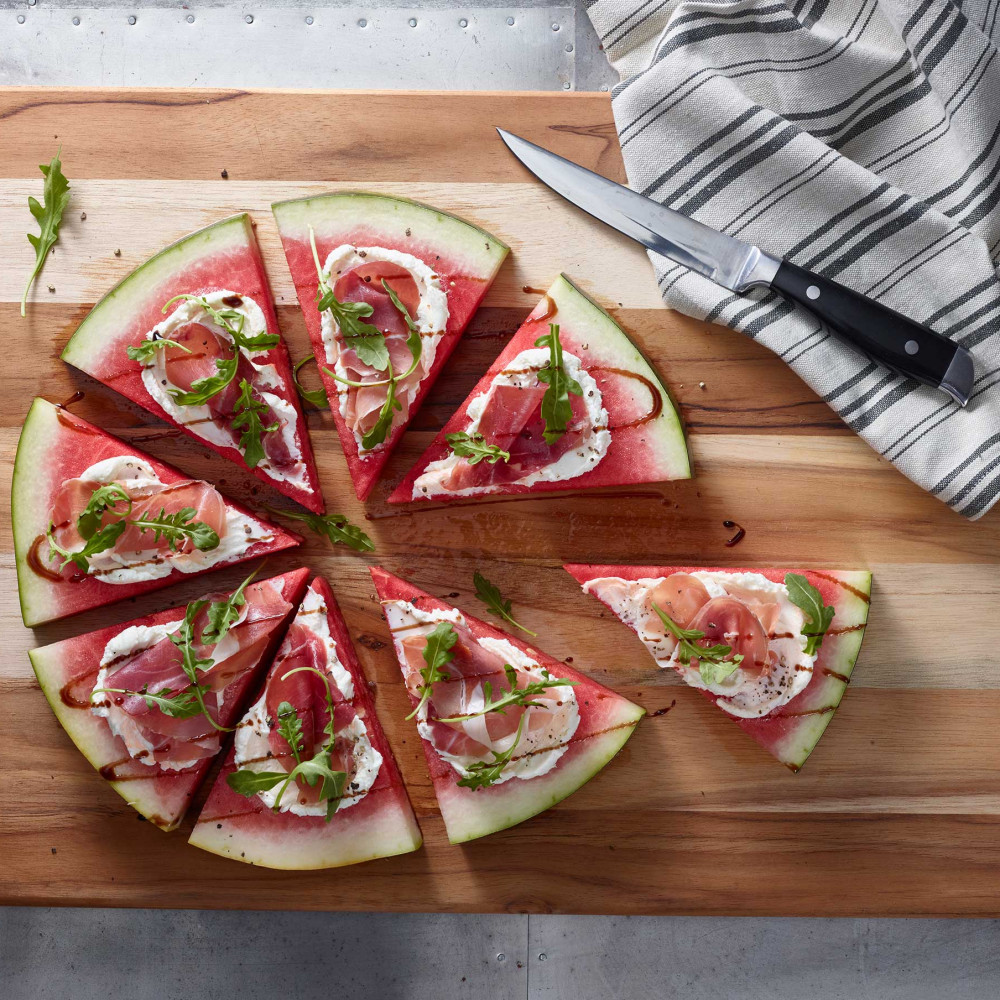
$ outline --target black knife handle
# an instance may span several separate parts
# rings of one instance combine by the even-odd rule
[[[956,354],[965,350],[931,329],[829,279],[783,259],[770,286],[809,310],[835,333],[872,358],[899,373],[935,387],[940,387]]]

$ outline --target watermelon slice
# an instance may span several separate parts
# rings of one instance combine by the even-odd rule
[[[391,452],[439,374],[506,257],[508,247],[488,233],[453,216],[408,200],[372,194],[345,192],[276,203],[273,208],[291,272],[358,498],[367,498]],[[347,347],[332,313],[317,310],[318,276],[316,258],[328,271],[329,287],[340,302],[365,302],[371,309],[366,322],[384,333],[393,371],[402,376],[413,360],[406,320],[381,282],[387,282],[421,333],[422,357],[415,371],[394,390],[401,408],[393,413],[389,427],[375,428],[388,389],[360,389],[337,382],[328,371],[361,383],[385,380],[387,373],[363,362],[358,351]],[[315,235],[316,259],[310,241],[310,226]]]
[[[285,638],[259,698],[242,719],[233,745],[190,837],[190,843],[207,851],[253,864],[277,869],[310,869],[336,867],[418,850],[422,839],[391,750],[375,713],[372,697],[339,608],[325,579],[314,579]],[[329,740],[322,727],[329,721],[324,680],[309,670],[289,674],[304,665],[323,671],[331,687],[338,738],[331,766],[341,768],[350,778],[344,797],[334,802],[329,822],[325,815],[330,804],[317,801],[320,786],[288,785],[275,812],[276,790],[267,791],[268,803],[258,794],[240,795],[228,784],[237,769],[284,773],[296,765],[288,742],[270,729],[283,701],[288,701],[303,729],[304,760]]]
[[[770,753],[795,772],[801,768],[832,719],[848,685],[864,637],[871,592],[871,573],[864,571],[693,568],[685,567],[597,565],[568,565],[564,568],[590,593],[602,601],[639,635],[661,666],[675,666],[689,684],[693,674],[670,660],[672,641],[664,645],[663,631],[648,612],[650,587],[675,574],[720,574],[728,594],[737,594],[745,608],[753,608],[756,620],[767,625],[763,630],[768,650],[778,655],[779,643],[798,643],[798,647],[779,647],[789,663],[801,656],[800,628],[810,634],[810,619],[805,615],[796,620],[795,631],[784,631],[783,618],[779,620],[769,598],[755,581],[736,579],[741,574],[759,575],[774,585],[784,585],[788,574],[800,574],[818,592],[823,605],[833,608],[834,614],[809,673],[800,665],[790,673],[809,678],[804,687],[787,700],[780,692],[785,680],[780,665],[774,666],[771,675],[760,680],[762,697],[775,707],[758,717],[740,717],[724,706],[734,702],[702,687],[698,689]],[[719,622],[705,624],[690,615],[705,597],[685,605],[692,592],[683,576],[671,594],[677,624],[702,630],[718,626],[719,636],[706,633],[710,641],[741,644],[757,626],[752,620],[749,629],[724,624],[726,611],[713,600],[714,612],[706,616]],[[655,602],[666,611],[669,585],[664,584]],[[736,706],[736,711],[751,712],[754,697]],[[795,615],[794,603],[782,615]]]
[[[562,663],[482,621],[463,613],[376,566],[371,572],[390,627],[412,704],[418,708],[427,629],[413,624],[414,612],[425,625],[449,621],[457,636],[445,680],[434,684],[426,715],[417,713],[418,726],[433,783],[450,842],[461,843],[511,827],[553,806],[585,784],[617,754],[632,733],[644,710]],[[491,691],[494,699],[512,686],[504,663],[516,668],[516,686],[550,678],[575,682],[575,686],[550,686],[540,697],[542,704],[536,708],[509,707],[505,713],[492,712],[463,724],[448,724],[433,715],[435,707],[452,717],[482,708],[483,700]],[[472,788],[458,783],[475,772],[484,777],[483,767],[472,760],[493,764],[505,750],[510,760],[493,783]],[[453,766],[443,752],[462,766]],[[526,748],[521,755],[511,749]],[[489,745],[494,755],[484,752]]]
[[[97,708],[120,713],[114,717],[123,735],[113,733],[108,719],[93,712],[91,697],[100,676],[102,659],[111,656],[101,684],[125,687],[124,675],[134,681],[142,671],[150,692],[162,691],[163,680],[176,672],[180,654],[165,636],[175,633],[184,620],[186,608],[181,606],[29,651],[29,656],[40,686],[61,725],[85,757],[128,803],[162,830],[177,827],[218,750],[219,737],[201,715],[188,719],[170,719],[155,708],[143,708],[142,699],[110,694]],[[305,568],[247,585],[240,620],[217,645],[229,653],[214,669],[222,685],[212,714],[220,725],[229,727],[239,714],[263,663],[268,663],[309,577]],[[185,754],[204,754],[187,767],[169,767],[184,761],[175,756],[179,745]],[[136,736],[129,719],[146,723]],[[140,741],[163,750],[137,750]],[[190,731],[192,723],[202,723],[203,734]],[[123,653],[133,641],[138,644],[132,656]],[[172,742],[162,734],[176,725]],[[146,763],[152,757],[162,757],[164,762]],[[196,741],[192,737],[207,733],[209,738]],[[118,636],[118,648],[107,649]],[[133,756],[123,736],[132,741]],[[196,619],[199,630],[205,619]]]
[[[613,486],[690,478],[690,465],[680,418],[658,376],[614,319],[561,274],[476,387],[388,500],[399,503],[422,499],[447,500],[462,497]],[[547,425],[541,414],[547,387],[536,374],[550,363],[551,349],[535,342],[550,334],[550,324],[557,324],[565,374],[576,380],[582,393],[568,395],[573,413],[561,438],[549,444],[543,437]],[[481,444],[496,448],[491,457],[452,449],[448,436],[465,433],[475,435]]]
[[[61,358],[246,469],[246,445],[240,439],[246,428],[236,415],[251,405],[240,397],[241,379],[252,387],[250,398],[263,428],[275,427],[258,435],[263,451],[255,456],[254,476],[313,511],[323,513],[324,505],[308,434],[292,378],[287,349],[281,340],[271,294],[249,215],[237,215],[198,231],[163,249],[113,288],[89,313],[65,347]],[[181,390],[190,390],[194,380],[218,374],[214,359],[234,357],[232,337],[219,322],[219,311],[247,337],[265,333],[280,338],[271,348],[239,350],[239,365],[230,384],[204,403],[182,403],[168,392],[166,382]],[[126,351],[156,338],[182,345],[152,351],[145,359],[130,359]],[[215,317],[199,302],[180,301],[167,305],[176,296],[197,296],[215,310]]]
[[[186,575],[233,564],[299,545],[302,539],[255,516],[241,506],[223,498],[208,484],[185,477],[178,471],[45,400],[35,398],[22,428],[15,461],[12,489],[12,520],[22,617],[29,627],[110,603],[168,585]],[[143,533],[143,556],[151,545],[152,557],[140,559],[135,570],[98,569],[102,578],[72,567],[57,572],[60,562],[47,559],[47,534],[56,502],[72,504],[65,485],[100,464],[118,458],[132,464],[170,487],[177,503],[195,503],[195,519],[210,516],[219,526],[220,543],[214,550],[187,552],[171,552],[165,539],[150,543],[151,532]],[[154,514],[162,504],[154,493],[149,499]],[[107,560],[119,549],[118,545],[100,558]],[[72,529],[72,519],[57,527]],[[67,510],[74,517],[78,509],[71,505]]]

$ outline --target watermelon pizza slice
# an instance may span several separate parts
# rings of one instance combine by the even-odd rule
[[[292,276],[357,495],[362,501],[369,495],[386,460],[440,372],[507,255],[508,247],[485,231],[451,215],[408,200],[373,194],[344,192],[277,203],[273,208]]]
[[[410,698],[441,813],[452,844],[468,841],[511,827],[553,806],[589,781],[620,751],[645,710],[555,659],[376,567],[371,570]]]
[[[51,403],[37,398],[29,410],[19,440],[12,482],[12,521],[22,618],[29,627],[156,589],[188,576],[300,545],[301,538],[273,525],[226,498],[207,482],[195,480]]]
[[[115,286],[88,314],[64,349],[61,358],[232,461],[251,470],[257,478],[311,510],[322,514],[324,507],[310,441],[291,373],[287,349],[281,338],[269,286],[249,216],[243,213],[195,232],[162,250]]]
[[[600,487],[690,478],[690,464],[680,419],[657,374],[617,323],[563,275],[559,277],[455,414],[388,500],[396,502]]]
[[[261,581],[246,580],[235,592],[210,594],[189,604],[29,651],[36,677],[60,724],[86,758],[129,804],[161,829],[172,830],[179,823],[218,751],[224,734],[238,716],[264,663],[269,662],[307,582],[307,568]]]
[[[640,566],[566,565],[566,570],[637,633],[660,667],[675,669],[685,682],[702,693],[782,763],[795,772],[803,765],[835,714],[849,682],[865,633],[871,590],[871,573],[864,571],[745,569]]]
[[[391,750],[375,713],[372,697],[339,608],[326,581],[317,577],[308,589],[258,697],[237,727],[235,741],[190,837],[190,843],[208,851],[256,865],[282,869],[310,869],[334,867],[415,851],[423,842]]]

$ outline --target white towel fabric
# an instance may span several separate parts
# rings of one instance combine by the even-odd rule
[[[740,330],[779,354],[872,446],[915,482],[970,519],[980,517],[1000,497],[1000,289],[996,268],[1000,245],[1000,0],[595,0],[587,10],[622,81],[613,92],[613,109],[631,187],[666,205],[871,296],[965,345],[974,356],[977,379],[965,411],[935,390],[894,375],[837,341],[808,313],[770,292],[736,295],[664,258],[651,254],[661,292],[669,307]]]

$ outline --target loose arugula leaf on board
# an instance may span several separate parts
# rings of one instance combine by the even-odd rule
[[[426,665],[420,671],[423,682],[420,688],[421,697],[418,703],[406,718],[408,720],[416,717],[431,698],[433,684],[446,679],[450,675],[442,669],[455,657],[451,651],[458,639],[457,633],[450,622],[445,621],[438,623],[426,637],[427,641],[422,655]]]
[[[360,528],[349,521],[346,516],[335,513],[323,515],[303,511],[279,509],[265,505],[265,509],[271,513],[280,517],[284,517],[304,523],[316,534],[327,539],[333,544],[343,544],[359,552],[367,552],[374,551],[375,547],[370,537]]]
[[[470,433],[462,431],[446,435],[446,441],[450,449],[456,456],[467,459],[469,465],[473,466],[484,460],[493,466],[500,460],[507,462],[510,458],[509,452],[502,450],[498,445],[486,443],[484,435],[477,433]]]
[[[240,379],[240,392],[234,408],[234,415],[231,422],[233,429],[242,431],[239,441],[239,448],[249,469],[256,468],[265,457],[263,442],[263,434],[272,433],[278,430],[280,425],[277,421],[269,425],[263,423],[262,416],[268,413],[270,409],[266,403],[254,397],[253,387],[247,379]]]
[[[137,345],[128,345],[126,349],[127,357],[131,360],[146,363],[152,362],[157,353],[168,348],[176,348],[190,354],[191,350],[185,345],[166,338],[144,339]]]
[[[310,390],[301,385],[298,375],[301,368],[310,361],[315,361],[315,354],[308,354],[293,366],[293,381],[300,397],[305,401],[321,409],[326,409],[329,405],[328,398],[324,389]]]
[[[678,641],[678,660],[686,666],[693,657],[699,662],[699,672],[705,684],[717,684],[732,674],[743,661],[743,654],[737,654],[729,659],[733,647],[723,644],[717,644],[707,647],[697,645],[696,641],[705,637],[705,633],[699,630],[681,628],[654,603],[653,608],[664,625]]]
[[[221,600],[209,604],[206,613],[207,623],[202,632],[201,641],[205,644],[216,645],[222,640],[239,618],[240,610],[246,603],[245,590],[260,570],[259,566],[229,595]]]
[[[515,706],[526,707],[544,707],[543,703],[532,700],[544,694],[551,688],[561,686],[575,686],[578,682],[563,678],[554,678],[543,668],[543,679],[539,681],[531,681],[522,688],[516,687],[518,677],[515,669],[506,663],[504,667],[509,686],[508,691],[498,690],[499,697],[493,698],[494,692],[491,682],[487,681],[483,684],[484,707],[476,712],[449,718],[440,718],[436,721],[447,723],[457,723],[493,712],[505,715],[507,709]]]
[[[512,615],[512,602],[503,598],[497,586],[485,578],[479,571],[475,571],[473,578],[476,596],[496,615],[527,634],[536,637],[538,634],[526,628],[514,619]]]
[[[156,543],[162,537],[167,540],[171,551],[176,552],[179,544],[190,540],[196,550],[207,551],[218,547],[220,540],[218,534],[206,523],[193,520],[197,512],[195,508],[185,507],[172,514],[167,514],[163,506],[159,514],[132,519],[127,522],[144,532],[152,531]]]
[[[39,235],[27,234],[27,238],[36,253],[36,261],[28,280],[20,304],[20,315],[25,318],[27,296],[44,263],[49,252],[58,240],[63,215],[70,199],[70,186],[61,169],[60,150],[48,165],[38,166],[44,176],[43,195],[43,205],[33,197],[28,198],[29,209],[41,228]]]
[[[790,573],[785,576],[785,585],[788,590],[790,600],[805,613],[810,632],[803,630],[802,634],[807,640],[804,652],[808,655],[815,655],[819,649],[835,615],[835,609],[831,606],[826,606],[818,589],[811,584],[804,575]]]
[[[535,347],[547,347],[551,353],[548,364],[537,372],[538,381],[548,385],[541,404],[541,414],[545,424],[543,436],[547,444],[553,444],[565,434],[572,417],[572,407],[569,398],[570,393],[582,397],[583,391],[578,381],[568,376],[564,368],[562,346],[559,337],[559,324],[550,324],[550,333],[537,339],[535,343]]]
[[[465,769],[470,773],[457,781],[457,785],[475,790],[488,787],[493,784],[501,777],[504,770],[513,758],[520,741],[526,716],[522,715],[512,745],[504,752],[491,751],[494,760],[486,762],[476,762],[470,765]]]

